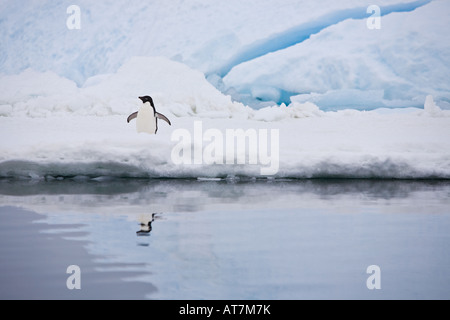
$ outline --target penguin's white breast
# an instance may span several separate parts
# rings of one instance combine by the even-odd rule
[[[141,108],[138,112],[136,120],[136,125],[137,131],[138,133],[143,132],[154,134],[156,129],[156,120],[153,109],[147,101]]]

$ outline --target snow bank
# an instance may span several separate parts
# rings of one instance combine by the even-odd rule
[[[260,169],[269,167],[259,159],[255,164],[249,161],[253,151],[249,141],[245,146],[245,163],[238,163],[239,154],[235,153],[231,163],[226,158],[228,149],[224,151],[221,163],[206,162],[207,149],[214,145],[205,132],[217,132],[225,138],[227,130],[252,130],[256,133],[278,131],[279,140],[271,143],[269,148],[272,163],[276,160],[276,170],[269,178],[400,178],[405,179],[450,178],[450,142],[447,138],[450,133],[450,112],[438,109],[427,110],[413,109],[399,113],[394,110],[362,112],[354,110],[334,112],[323,112],[312,103],[283,107],[266,108],[254,113],[253,119],[184,117],[171,117],[172,126],[161,125],[157,135],[137,134],[134,123],[126,124],[126,116],[112,115],[102,117],[94,116],[79,116],[71,114],[35,118],[27,117],[0,117],[0,124],[2,139],[0,143],[0,177],[43,179],[61,179],[102,180],[113,177],[119,178],[219,178],[226,179],[249,178],[266,178]],[[187,150],[193,151],[189,163],[180,163],[174,160],[173,152],[181,142],[185,143]],[[187,131],[191,140],[179,141],[179,130]],[[194,156],[198,147],[203,160],[196,164]],[[194,128],[199,121],[204,129],[200,133]],[[278,154],[274,154],[273,143],[277,143]],[[256,150],[257,154],[264,145],[259,145]]]

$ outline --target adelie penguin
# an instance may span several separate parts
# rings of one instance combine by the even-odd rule
[[[136,118],[136,127],[138,133],[142,132],[146,132],[150,134],[156,134],[158,127],[158,119],[161,119],[165,121],[170,125],[172,124],[167,117],[160,113],[156,111],[152,98],[149,96],[143,96],[138,98],[142,100],[143,104],[139,111],[135,112],[128,116],[127,121],[128,123],[132,120]]]

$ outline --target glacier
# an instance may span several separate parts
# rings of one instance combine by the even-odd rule
[[[325,110],[334,110],[346,108],[373,109],[383,107],[422,107],[427,94],[432,94],[445,109],[450,107],[448,68],[450,57],[450,36],[445,31],[449,25],[447,17],[450,12],[450,4],[443,1],[431,2],[408,13],[392,13],[381,17],[381,30],[367,30],[366,19],[347,19],[332,25],[307,39],[282,50],[270,53],[235,66],[223,79],[225,86],[235,88],[238,92],[249,94],[257,98],[262,98],[252,93],[254,87],[264,86],[280,92],[292,92],[291,97],[297,93],[303,101],[312,101]],[[277,103],[290,103],[288,99],[275,101]],[[372,92],[372,99],[361,98]]]
[[[0,177],[42,180],[64,179],[101,180],[112,178],[281,179],[329,178],[450,179],[450,84],[448,80],[450,56],[449,22],[450,2],[442,0],[380,0],[381,30],[368,30],[366,23],[368,1],[276,1],[266,0],[253,4],[234,1],[215,3],[200,0],[187,2],[172,0],[163,4],[119,1],[77,2],[81,9],[81,30],[67,30],[66,2],[28,1],[26,6],[10,0],[2,2],[0,43]],[[229,165],[174,164],[170,156],[176,143],[171,138],[177,128],[192,131],[195,121],[201,121],[205,129],[214,129],[223,132],[229,129],[279,130],[279,171],[271,177],[261,177],[258,166],[234,163]],[[127,115],[139,109],[139,95],[151,95],[159,111],[171,119],[173,127],[161,127],[156,136],[137,134],[133,125],[125,123]],[[193,140],[191,148],[200,142]]]
[[[313,35],[331,26],[343,21],[350,19],[368,19],[367,11],[369,7],[366,6],[347,9],[338,9],[323,16],[318,17],[313,20],[290,28],[282,32],[271,35],[265,39],[259,40],[244,47],[221,66],[217,70],[209,71],[209,73],[220,75],[222,77],[226,76],[234,67],[241,64],[268,54],[274,52],[282,50],[298,44],[308,39]],[[412,11],[423,5],[430,3],[431,0],[420,0],[414,2],[391,5],[387,5],[382,7],[378,7],[380,11],[380,17],[395,12],[405,12]]]

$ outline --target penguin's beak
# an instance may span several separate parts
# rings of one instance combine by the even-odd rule
[[[140,100],[144,101],[144,97],[139,97]]]

